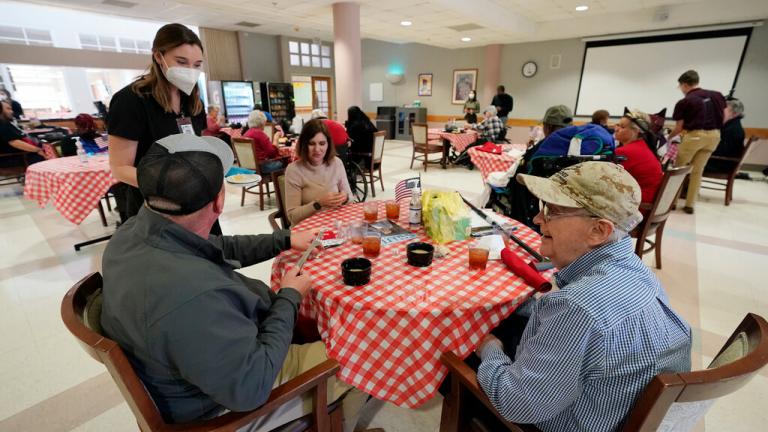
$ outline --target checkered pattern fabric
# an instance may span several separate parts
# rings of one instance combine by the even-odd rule
[[[108,137],[106,136],[97,136],[94,141],[100,149],[103,149],[108,147]]]
[[[477,147],[469,148],[468,153],[472,162],[480,171],[484,182],[486,182],[488,175],[492,172],[506,172],[512,165],[516,159],[506,153],[509,150],[513,148],[524,148],[524,146],[517,144],[506,144],[501,146],[502,148],[502,153],[498,155],[481,151]]]
[[[382,246],[380,256],[373,259],[371,282],[363,287],[345,286],[342,280],[340,266],[344,259],[363,255],[361,245],[348,242],[341,246],[329,249],[305,264],[304,268],[312,274],[314,281],[313,293],[302,302],[300,313],[315,319],[330,356],[341,363],[340,379],[378,398],[405,407],[418,407],[432,398],[447,372],[438,359],[441,353],[450,350],[463,357],[474,351],[483,337],[533,293],[533,289],[508,270],[501,261],[490,261],[485,271],[469,271],[467,261],[467,241],[448,243],[449,256],[435,259],[430,267],[418,268],[406,264],[406,242]],[[356,203],[334,210],[322,211],[298,224],[294,229],[301,230],[335,226],[336,221],[350,222],[363,219],[363,203]],[[295,251],[285,251],[274,260],[271,282],[273,289],[278,289],[280,277],[287,265],[294,265],[301,254]],[[517,236],[535,248],[540,245],[539,235],[518,223]],[[407,224],[408,206],[401,206],[400,225]],[[422,228],[416,232],[418,241],[429,241]],[[524,259],[531,259],[519,247],[514,250]],[[385,218],[385,207],[380,205],[379,218]]]
[[[455,133],[445,132],[440,129],[429,129],[428,138],[432,140],[440,139],[449,141],[457,153],[461,153],[470,145],[477,141],[478,135],[476,131],[470,129],[463,132],[465,133]]]
[[[52,159],[31,165],[27,168],[24,195],[28,199],[36,200],[42,208],[51,200],[54,206],[66,219],[75,224],[80,224],[97,205],[99,201],[111,186],[118,182],[111,175],[108,156],[104,154],[88,158],[87,164],[82,164],[77,156]]]
[[[235,129],[228,127],[224,127],[220,129],[220,131],[229,135],[233,138],[238,138],[242,137],[242,129]]]

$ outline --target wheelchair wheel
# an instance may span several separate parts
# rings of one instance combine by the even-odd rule
[[[350,188],[355,199],[359,202],[365,201],[368,191],[368,187],[364,173],[357,163],[349,161],[347,167],[347,176]]]

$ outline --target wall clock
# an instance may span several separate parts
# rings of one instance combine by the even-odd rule
[[[524,77],[529,78],[533,77],[537,72],[537,64],[533,61],[527,61],[522,67],[522,74]]]

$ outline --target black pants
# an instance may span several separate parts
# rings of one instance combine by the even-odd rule
[[[527,317],[520,316],[513,314],[504,320],[495,328],[491,330],[491,334],[498,338],[502,343],[504,347],[504,351],[507,356],[514,360],[517,348],[528,321]],[[478,370],[481,360],[477,354],[473,352],[464,360],[466,364],[476,371]],[[439,392],[444,396],[450,393],[450,375],[448,375],[439,388]]]

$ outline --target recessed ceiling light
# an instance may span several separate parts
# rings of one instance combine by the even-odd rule
[[[580,5],[575,7],[575,10],[580,12],[585,11],[587,11],[589,8],[589,6],[584,5]]]
[[[411,26],[412,24],[412,22],[407,20],[403,20],[405,21],[401,21],[400,25],[403,26]]]
[[[462,37],[461,40],[463,42],[470,42],[472,39],[469,37]]]

